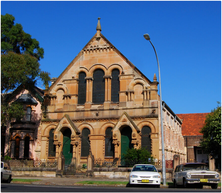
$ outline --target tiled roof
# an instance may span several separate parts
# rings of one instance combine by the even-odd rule
[[[177,115],[182,121],[182,135],[185,136],[192,136],[203,135],[200,131],[201,129],[204,125],[206,117],[209,113],[195,113],[193,114],[177,114]]]
[[[24,103],[22,104],[36,105],[38,104],[36,100],[29,94],[23,94],[14,102]]]

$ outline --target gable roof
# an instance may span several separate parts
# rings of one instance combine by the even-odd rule
[[[182,135],[185,136],[194,136],[203,135],[200,131],[204,125],[205,124],[206,116],[211,113],[195,113],[193,114],[177,114],[177,115],[182,121]]]
[[[34,84],[30,83],[31,84],[27,83],[26,84],[22,84],[12,92],[4,95],[4,98],[2,94],[3,99],[5,102],[9,102],[17,95],[23,91],[21,90],[27,89],[25,90],[29,90],[30,94],[32,94],[39,102],[43,102],[44,100],[44,91],[41,89],[35,86]]]
[[[109,48],[111,48],[116,51],[116,53],[126,61],[126,63],[128,63],[130,67],[149,83],[152,83],[142,72],[127,59],[113,44],[102,35],[101,31],[100,18],[99,18],[96,30],[98,31],[96,33],[90,40],[83,48],[78,54],[65,69],[59,76],[52,84],[49,88],[47,92],[48,94],[53,89],[54,85],[56,85],[59,81],[64,75],[71,67],[82,55],[83,51],[95,50],[100,49],[100,47],[96,47],[90,46],[95,40],[96,39],[100,38],[104,40],[108,45]]]
[[[19,97],[15,102],[16,102],[29,105],[36,105],[39,103],[29,94],[23,94],[20,96]]]

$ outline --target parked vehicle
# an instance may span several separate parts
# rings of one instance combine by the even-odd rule
[[[186,164],[181,164],[177,166],[176,167],[173,176],[172,180],[174,184],[174,187],[177,187],[179,185],[183,185],[183,187],[187,187],[188,185],[193,184],[200,186],[202,189],[204,184],[205,185],[211,186],[212,189],[217,189],[218,185],[219,180],[220,181],[219,177],[220,177],[218,172],[214,171],[209,171],[207,164],[203,163],[184,163]]]
[[[151,164],[138,164],[134,165],[129,176],[129,185],[142,184],[150,185],[154,185],[158,187],[160,187],[160,182],[161,178],[159,173],[155,166]]]
[[[1,182],[5,181],[9,183],[11,182],[12,177],[12,173],[8,164],[9,163],[3,162],[1,162]]]

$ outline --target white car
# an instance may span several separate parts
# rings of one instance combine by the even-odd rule
[[[129,178],[129,185],[143,184],[150,185],[154,185],[159,188],[160,186],[161,177],[158,171],[154,165],[150,164],[138,164],[134,165],[131,171]]]
[[[200,186],[202,188],[204,184],[205,185],[211,186],[212,189],[217,189],[218,185],[218,182],[220,182],[219,176],[220,177],[219,173],[215,171],[209,171],[209,170],[206,164],[202,163],[184,163],[186,164],[181,164],[177,166],[176,167],[173,176],[172,180],[174,184],[174,187],[177,187],[177,185],[183,185],[183,187],[187,187],[188,185],[193,184]]]
[[[5,181],[9,183],[11,182],[12,177],[12,173],[8,164],[9,163],[3,162],[1,162],[1,182]]]

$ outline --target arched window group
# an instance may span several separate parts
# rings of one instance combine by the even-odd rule
[[[111,101],[114,102],[119,102],[119,93],[120,89],[119,78],[119,71],[118,69],[114,69],[112,72],[112,76],[111,89]]]
[[[24,142],[24,157],[25,159],[29,159],[29,149],[30,137],[28,136],[26,136]]]
[[[93,74],[92,95],[92,102],[95,104],[101,104],[105,102],[105,89],[109,89],[107,88],[106,88],[104,75],[105,75],[104,71],[101,69],[96,69]],[[114,102],[119,102],[119,92],[120,88],[119,75],[120,73],[118,69],[113,69],[111,75],[111,101]],[[87,90],[86,91],[87,85],[86,80],[86,76],[85,72],[80,72],[79,75],[78,94],[78,104],[82,105],[86,102],[86,98]]]
[[[79,75],[79,79],[78,94],[78,104],[84,104],[86,101],[86,82],[85,77],[86,79],[86,74],[84,72],[80,72]]]
[[[54,129],[51,129],[49,133],[49,140],[48,155],[50,157],[55,157],[56,147],[54,144]]]
[[[142,148],[144,148],[148,150],[150,153],[151,151],[151,135],[150,137],[151,132],[151,128],[148,126],[144,126],[142,129],[142,142],[141,140],[142,144]]]
[[[99,69],[97,70],[95,70],[93,76],[93,103],[98,104],[104,103],[105,99],[105,83],[104,74],[103,70]]]
[[[19,157],[20,143],[20,137],[17,136],[15,139],[15,145],[14,152],[14,156],[17,160]]]
[[[113,128],[109,127],[106,129],[105,136],[105,156],[109,156],[113,157],[114,155],[114,144],[111,142],[113,142],[112,135],[112,129]]]
[[[84,157],[89,155],[90,145],[89,137],[90,131],[89,129],[85,128],[82,130],[82,134],[81,149],[81,156],[82,156]]]
[[[108,157],[113,157],[114,155],[114,147],[112,135],[112,128],[110,127],[108,127],[105,132],[105,156]],[[89,154],[90,146],[90,142],[89,138],[90,130],[88,128],[84,128],[82,131],[81,149],[81,156],[84,157],[88,156]]]
[[[30,136],[26,136],[24,137],[24,141],[22,140],[24,143],[23,142],[24,146],[22,144],[22,149],[20,146],[21,140],[20,136],[16,136],[15,140],[14,149],[14,158],[17,159],[21,158],[28,159],[30,158]]]

